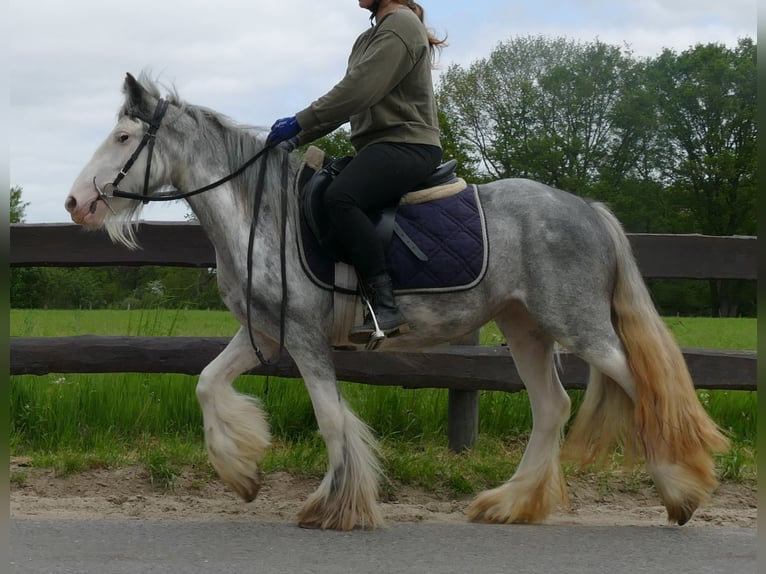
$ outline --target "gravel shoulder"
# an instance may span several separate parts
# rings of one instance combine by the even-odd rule
[[[22,459],[11,459],[10,515],[15,518],[100,519],[126,519],[193,521],[260,521],[293,522],[304,500],[317,486],[319,481],[283,473],[268,473],[258,498],[253,503],[244,503],[220,480],[186,471],[175,478],[171,492],[152,484],[144,467],[89,470],[66,476],[57,476],[53,470],[31,467]],[[557,512],[548,519],[549,524],[608,526],[665,526],[665,512],[654,489],[645,481],[622,481],[618,478],[589,478],[569,478],[570,506]],[[387,499],[381,502],[383,514],[387,522],[466,522],[465,511],[472,497],[454,498],[405,485],[393,484]],[[697,511],[686,527],[757,527],[757,496],[755,484],[726,482],[719,487],[709,505]]]

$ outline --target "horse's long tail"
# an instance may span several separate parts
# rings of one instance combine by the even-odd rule
[[[635,401],[630,400],[622,387],[605,375],[591,368],[591,380],[579,415],[572,428],[573,442],[580,447],[580,452],[593,460],[599,448],[612,445],[616,439],[622,438],[628,451],[633,447],[646,458],[647,467],[654,480],[672,521],[683,524],[700,504],[705,503],[717,485],[712,453],[728,451],[729,442],[705,411],[697,396],[683,355],[677,343],[658,314],[633,255],[629,241],[616,217],[602,204],[593,202],[592,207],[600,216],[614,243],[617,262],[616,278],[612,300],[614,326],[622,342],[636,391]],[[602,429],[593,428],[593,423],[602,423]],[[632,406],[633,416],[626,412]]]

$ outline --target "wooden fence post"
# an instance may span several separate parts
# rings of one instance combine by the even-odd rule
[[[451,450],[457,454],[475,446],[478,433],[479,403],[479,392],[475,390],[465,390],[449,389],[448,394],[448,443]],[[451,342],[450,345],[460,345],[477,346],[480,342],[480,331],[478,330],[460,339]]]

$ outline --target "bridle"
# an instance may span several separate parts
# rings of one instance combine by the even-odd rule
[[[267,154],[272,146],[266,146],[249,159],[233,172],[228,175],[205,186],[189,192],[181,192],[175,191],[164,194],[150,196],[148,192],[149,188],[149,180],[156,135],[169,106],[169,101],[160,98],[150,121],[138,116],[132,116],[145,123],[149,126],[134,152],[129,158],[112,183],[106,184],[103,190],[99,187],[94,178],[93,183],[98,195],[97,200],[103,201],[114,215],[114,212],[109,201],[115,197],[141,201],[145,204],[150,202],[171,201],[184,199],[208,191],[226,183],[239,176],[256,161]],[[142,194],[137,194],[123,191],[118,188],[119,184],[133,165],[145,147],[149,150]],[[95,211],[95,203],[91,207],[91,211]]]
[[[169,106],[168,100],[160,98],[150,121],[134,115],[133,117],[148,124],[148,128],[138,145],[112,183],[105,185],[103,191],[98,185],[94,177],[93,183],[98,195],[90,209],[94,213],[98,200],[103,201],[109,210],[116,214],[109,201],[116,197],[141,201],[145,204],[151,202],[181,200],[211,190],[230,181],[240,175],[261,157],[265,158],[273,146],[265,146],[232,173],[203,187],[187,192],[174,191],[168,194],[149,196],[149,180],[156,135]],[[246,305],[248,332],[251,344],[260,362],[267,366],[273,366],[279,363],[283,354],[287,305],[286,252],[287,193],[281,193],[281,235],[280,260],[282,291],[282,300],[280,312],[280,332],[279,351],[276,358],[270,361],[266,359],[254,341],[251,317],[252,273],[252,264],[255,230],[264,188],[266,170],[264,165],[259,173],[253,203],[253,213],[250,227],[247,260],[247,282]],[[144,148],[147,148],[148,157],[142,194],[121,191],[118,186],[133,166]],[[288,185],[289,159],[285,157],[282,172],[282,188],[286,190]]]

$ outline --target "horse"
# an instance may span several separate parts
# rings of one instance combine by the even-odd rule
[[[660,317],[642,277],[621,224],[607,206],[526,178],[499,179],[476,186],[485,214],[489,252],[485,276],[470,289],[398,295],[397,302],[412,327],[409,333],[383,339],[375,352],[422,349],[459,339],[493,320],[500,329],[529,399],[534,422],[522,459],[508,481],[475,496],[466,510],[467,520],[483,523],[541,523],[569,500],[562,465],[571,460],[587,467],[620,447],[628,459],[643,463],[673,524],[685,525],[697,508],[707,503],[718,485],[713,454],[727,451],[730,441],[701,406],[681,350]],[[241,326],[222,352],[201,370],[195,390],[203,415],[206,454],[219,477],[245,501],[255,500],[262,482],[258,463],[271,441],[269,425],[259,400],[232,388],[236,377],[286,351],[293,360],[307,388],[328,456],[327,473],[299,511],[296,522],[303,527],[334,530],[373,529],[384,526],[378,498],[382,464],[374,431],[353,413],[339,391],[333,360],[333,294],[309,280],[300,263],[297,235],[299,211],[287,197],[300,169],[300,154],[284,145],[267,148],[262,130],[241,124],[210,108],[190,104],[142,72],[137,78],[128,73],[122,85],[123,101],[114,127],[75,180],[64,204],[73,221],[87,229],[104,229],[112,241],[137,249],[135,227],[143,204],[152,199],[185,200],[214,247],[221,298]],[[556,361],[561,347],[589,363],[589,379],[583,399],[566,435],[563,431],[571,416],[571,401],[560,380]]]

